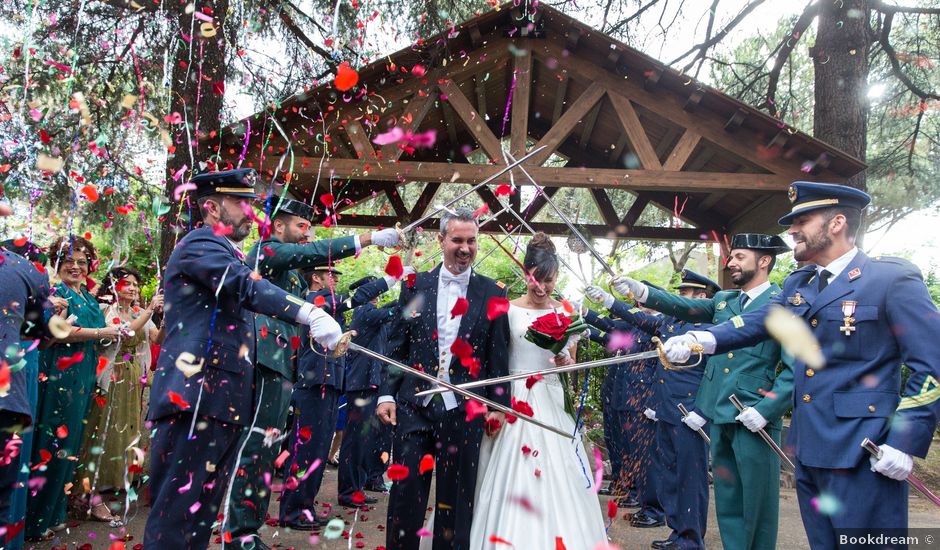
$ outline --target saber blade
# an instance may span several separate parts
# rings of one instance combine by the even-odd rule
[[[556,213],[559,217],[578,239],[584,244],[587,249],[602,266],[612,278],[619,276],[607,263],[605,259],[601,256],[586,238],[576,227],[562,210],[557,206],[549,195],[545,193],[544,188],[534,180],[522,165],[518,167],[537,190],[543,197],[546,202]],[[505,152],[507,158],[515,163],[515,159],[511,153]]]
[[[618,356],[592,361],[535,371],[520,372],[500,377],[479,380],[455,386],[464,390],[475,388],[525,379],[531,376],[558,374],[583,370],[615,364],[659,357],[659,353],[656,349],[647,352]],[[431,395],[448,391],[445,387],[439,387],[418,392],[415,396],[422,396]],[[431,377],[436,384],[440,381],[436,378]]]
[[[678,403],[677,406],[681,414],[684,420],[689,414],[689,412],[685,405],[681,403]],[[710,438],[705,432],[703,428],[698,428],[697,432],[706,443],[706,444],[710,445]]]
[[[918,478],[911,472],[906,479],[909,484],[917,490],[925,497],[935,505],[940,506],[940,498],[935,494]],[[865,438],[860,445],[874,457],[879,460],[883,454],[880,447],[869,439]]]
[[[361,353],[392,366],[396,367],[404,372],[423,380],[441,385],[448,391],[452,391],[468,399],[474,400],[485,405],[491,409],[508,414],[569,439],[574,439],[574,435],[529,416],[520,413],[506,406],[473,393],[456,385],[449,383],[376,352],[350,341],[348,350]]]
[[[457,202],[475,192],[479,189],[491,183],[507,172],[521,165],[521,163],[527,160],[542,150],[546,146],[541,146],[536,148],[518,160],[514,159],[491,176],[462,193],[430,213],[400,229],[404,233],[408,233],[423,223]]]
[[[780,447],[770,436],[765,429],[762,428],[757,432],[769,447],[780,457],[781,461],[787,465],[791,471],[795,472],[795,465]],[[729,399],[738,411],[741,412],[746,408],[735,394],[730,394]]]

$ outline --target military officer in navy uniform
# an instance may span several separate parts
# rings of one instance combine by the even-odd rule
[[[247,547],[251,541],[258,550],[267,546],[256,534],[265,521],[271,494],[270,483],[280,446],[273,443],[285,432],[292,388],[295,377],[295,363],[298,349],[301,345],[299,328],[294,324],[262,314],[255,314],[257,360],[255,374],[256,415],[250,428],[243,435],[241,455],[231,494],[225,530]],[[247,263],[263,277],[289,293],[300,298],[305,296],[307,287],[297,270],[301,268],[326,265],[331,261],[357,254],[369,244],[388,247],[397,245],[398,235],[394,228],[333,239],[306,242],[316,213],[311,206],[297,200],[272,198],[276,210],[272,216],[271,235],[255,244],[247,254]]]
[[[148,417],[154,427],[151,451],[151,510],[144,533],[145,549],[205,548],[236,465],[240,437],[254,417],[255,312],[310,326],[315,339],[328,349],[336,346],[342,334],[340,327],[328,314],[255,274],[244,261],[238,244],[247,237],[253,224],[245,208],[257,198],[253,188],[258,175],[249,168],[196,175],[192,181],[204,224],[180,240],[167,263],[165,281],[165,318],[166,336],[153,379]]]
[[[620,454],[620,482],[616,476],[613,483],[620,486],[618,492],[624,494],[618,500],[618,504],[627,507],[640,507],[631,517],[631,525],[640,528],[658,527],[665,524],[665,513],[659,498],[659,473],[654,466],[654,458],[656,454],[656,430],[654,420],[649,415],[655,400],[653,384],[654,374],[658,360],[654,359],[617,364],[610,367],[601,389],[604,400],[605,436],[613,472],[616,456]],[[607,338],[616,333],[629,346],[620,350],[626,353],[637,353],[654,349],[649,335],[622,320],[600,317],[595,312],[588,310],[584,319],[591,325],[608,333]]]
[[[0,248],[0,308],[4,314],[0,316],[0,363],[9,376],[8,385],[0,395],[0,449],[7,449],[15,434],[20,434],[32,424],[32,409],[28,398],[26,372],[23,367],[25,350],[21,345],[22,340],[49,339],[47,322],[53,313],[49,298],[50,290],[47,276],[39,271],[27,259],[4,248]],[[23,459],[22,455],[0,462],[0,526],[11,527],[11,499]],[[3,541],[11,539],[12,535],[3,532]],[[29,460],[28,453],[24,460]]]
[[[710,356],[695,401],[696,408],[682,421],[695,431],[711,420],[710,437],[716,514],[723,545],[728,548],[753,549],[775,549],[779,515],[780,458],[756,432],[763,427],[779,444],[783,415],[790,407],[792,388],[792,371],[786,361],[782,361],[780,346],[773,339]],[[710,299],[690,299],[655,289],[626,277],[615,279],[612,285],[621,294],[632,293],[639,303],[685,321],[717,324],[740,315],[742,311],[760,307],[779,295],[780,287],[768,280],[777,255],[789,249],[779,236],[747,233],[734,235],[727,263],[733,283],[741,289],[721,291]],[[750,407],[747,412],[741,414],[728,399],[733,393]],[[761,420],[754,415],[760,411]]]
[[[704,549],[708,502],[708,445],[697,430],[693,430],[684,424],[677,405],[682,404],[690,411],[695,411],[695,397],[702,379],[705,363],[704,359],[697,367],[668,370],[657,361],[653,384],[656,398],[652,411],[647,413],[656,423],[656,454],[653,462],[658,474],[659,499],[665,512],[667,524],[672,531],[667,539],[653,541],[652,547],[658,549]],[[599,287],[593,286],[585,290],[589,298],[604,305],[613,315],[649,336],[657,336],[662,340],[694,329],[704,329],[705,325],[688,323],[669,316],[652,314],[618,300]],[[681,296],[697,299],[711,298],[720,288],[717,283],[704,276],[689,270],[683,270],[680,283],[677,288]]]
[[[905,480],[913,468],[912,456],[926,457],[940,412],[940,344],[940,314],[932,302],[919,270],[907,260],[887,257],[871,258],[854,245],[863,209],[871,202],[868,194],[843,185],[796,181],[790,188],[792,211],[779,219],[795,242],[794,259],[808,264],[790,274],[773,304],[784,307],[807,322],[825,359],[824,368],[813,368],[798,359],[794,367],[793,416],[788,440],[796,455],[796,487],[801,513],[811,546],[815,549],[839,548],[839,533],[854,528],[882,534],[889,529],[906,530],[908,523],[908,488]],[[701,332],[694,331],[666,343],[669,358],[679,360],[688,355],[688,343],[701,343],[708,352],[720,353],[768,338],[765,318],[770,310],[768,305]],[[872,458],[859,445],[866,437],[880,446],[881,458]],[[911,370],[905,386],[901,386],[901,364]]]
[[[347,416],[339,455],[338,478],[338,496],[341,501],[351,502],[355,494],[362,491],[385,492],[385,487],[383,479],[384,467],[380,457],[385,441],[390,434],[390,429],[379,422],[375,412],[378,388],[385,370],[385,364],[360,353],[350,352],[346,358],[345,394],[347,401]],[[377,298],[356,308],[353,312],[350,328],[356,335],[352,342],[385,355],[389,355],[391,337],[400,331],[401,309],[396,300],[379,307]],[[353,290],[371,282],[376,278],[369,276],[352,283],[349,288]]]
[[[291,457],[281,501],[279,520],[281,526],[302,531],[319,530],[327,521],[316,512],[315,501],[320,488],[339,411],[339,398],[343,392],[345,373],[345,357],[331,358],[321,349],[308,342],[304,330],[298,361],[298,374],[291,398],[294,414],[294,423],[290,447]],[[341,273],[331,265],[306,268],[302,271],[307,279],[309,289],[307,300],[330,314],[341,326],[345,327],[344,312],[367,303],[394,286],[398,279],[388,275],[357,287],[353,295],[336,293],[336,280]],[[347,506],[358,506],[375,503],[374,497],[363,497],[361,502],[340,499],[339,504]],[[405,272],[414,272],[410,265]]]

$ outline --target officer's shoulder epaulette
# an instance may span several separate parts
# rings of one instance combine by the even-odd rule
[[[712,300],[716,301],[721,301],[723,296],[733,295],[737,295],[740,291],[736,289],[728,289],[726,290],[722,290],[718,292],[713,296]]]
[[[878,256],[869,258],[875,263],[884,264],[890,264],[901,268],[905,270],[913,271],[922,276],[919,268],[909,260],[900,257],[892,256]]]
[[[495,281],[496,286],[500,289],[505,289],[506,285],[504,282],[500,281]]]

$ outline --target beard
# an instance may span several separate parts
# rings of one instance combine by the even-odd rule
[[[251,228],[250,220],[243,214],[238,220],[234,219],[223,209],[220,216],[220,222],[232,228],[232,232],[229,236],[230,239],[235,242],[240,242],[246,238],[250,234]]]
[[[795,235],[794,238],[800,237],[803,242],[798,242],[794,248],[794,259],[799,262],[810,261],[820,253],[828,248],[832,245],[832,240],[823,229],[813,234],[807,234]]]
[[[734,285],[738,287],[742,287],[752,281],[756,275],[756,270],[743,270],[731,273],[731,279]]]

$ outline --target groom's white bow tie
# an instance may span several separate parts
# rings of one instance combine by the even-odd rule
[[[440,279],[442,284],[447,285],[452,284],[467,285],[469,282],[471,270],[469,269],[458,275],[454,275],[448,270],[442,266],[440,272]]]

